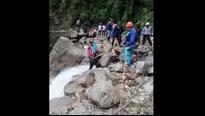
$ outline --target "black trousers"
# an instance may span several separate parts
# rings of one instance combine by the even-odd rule
[[[98,59],[94,58],[95,59],[90,59],[90,66],[89,70],[92,69],[93,65],[94,66],[95,64],[96,68],[102,67],[98,61]]]
[[[115,39],[115,37],[118,41],[119,45],[120,45],[122,40],[121,39],[121,35],[117,36],[114,36],[112,40],[112,47],[113,47]]]
[[[151,46],[152,46],[152,42],[150,37],[152,36],[149,35],[144,35],[143,38],[143,43],[142,43],[144,46],[146,39],[150,45]]]

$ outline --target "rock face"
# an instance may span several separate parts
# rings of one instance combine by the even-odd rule
[[[74,101],[72,98],[66,97],[62,97],[58,98],[55,98],[50,101],[49,106],[49,114],[51,115],[55,115],[53,114],[58,115],[67,115],[67,114],[66,112],[72,109],[71,104],[75,102]]]
[[[112,82],[110,81],[104,81],[102,80],[94,84],[92,90],[91,88],[91,92],[90,96],[89,96],[93,103],[97,105],[101,108],[110,108],[119,103],[120,99],[120,97],[118,89],[112,86]]]
[[[60,70],[66,67],[73,66],[79,64],[80,64],[84,57],[87,57],[87,51],[83,48],[78,47],[67,38],[63,37],[60,37],[54,46],[52,50],[49,55],[49,63],[50,77],[56,73],[59,73]]]

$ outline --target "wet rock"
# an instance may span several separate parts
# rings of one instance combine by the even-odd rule
[[[112,86],[112,82],[110,81],[104,81],[102,80],[94,84],[91,90],[91,94],[89,98],[91,99],[91,102],[95,104],[101,108],[110,108],[114,106],[119,103],[120,97],[119,92],[117,88]]]

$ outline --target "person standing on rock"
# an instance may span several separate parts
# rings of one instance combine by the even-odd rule
[[[118,22],[119,27],[121,31],[119,37],[120,41],[122,41],[122,34],[124,31],[124,29],[120,22]]]
[[[101,22],[98,27],[98,36],[101,36],[102,34],[102,27]]]
[[[136,28],[137,32],[137,36],[136,41],[137,42],[140,44],[140,35],[142,30],[139,24],[140,23],[137,23],[137,27]]]
[[[148,41],[151,47],[152,45],[151,37],[152,35],[152,29],[149,22],[147,22],[145,27],[144,27],[142,31],[143,39],[143,43],[142,44],[144,45],[146,40],[148,40]]]
[[[111,22],[108,22],[107,27],[106,25],[107,35],[107,39],[109,43],[110,40],[111,33],[112,29],[112,25]]]
[[[90,40],[90,44],[88,48],[88,55],[90,62],[90,66],[89,70],[92,69],[92,68],[95,64],[96,68],[101,67],[102,67],[98,61],[98,59],[94,56],[97,56],[98,53],[97,48],[97,44],[95,42],[91,41]]]
[[[113,47],[115,39],[115,38],[118,40],[119,46],[121,43],[120,37],[119,37],[121,33],[121,29],[119,28],[118,24],[114,24],[113,27],[111,34],[113,38],[112,41],[112,47]]]
[[[102,33],[103,38],[106,34],[106,26],[104,25],[101,27],[103,28]]]
[[[136,43],[135,38],[136,40],[137,34],[136,29],[134,27],[132,22],[127,22],[126,27],[127,31],[128,31],[125,37],[126,37],[126,39],[123,43],[124,47],[123,49],[124,49],[123,51],[122,62],[126,62],[124,61],[126,60],[128,66],[130,66],[132,62],[132,55],[131,57],[134,48],[136,47]]]

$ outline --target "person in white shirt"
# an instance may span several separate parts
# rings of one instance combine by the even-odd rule
[[[100,22],[100,25],[98,27],[98,36],[101,36],[102,34],[102,26]]]
[[[105,25],[101,26],[103,27],[102,36],[106,36],[106,26]]]

